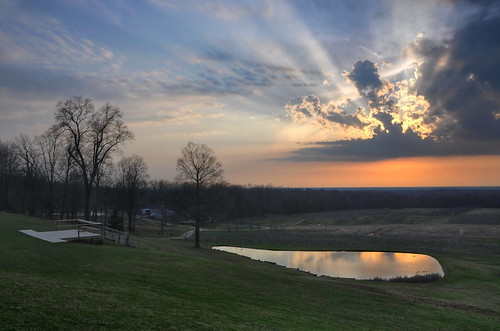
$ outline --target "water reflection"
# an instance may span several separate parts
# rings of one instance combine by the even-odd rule
[[[444,274],[442,267],[436,259],[430,256],[422,254],[382,252],[354,252],[332,251],[276,251],[225,246],[217,246],[212,249],[238,254],[256,260],[270,262],[283,266],[309,272],[319,276],[327,276],[344,278],[367,279],[381,278],[382,279],[389,279],[399,277],[404,277],[423,276],[431,274],[439,274],[442,278]]]

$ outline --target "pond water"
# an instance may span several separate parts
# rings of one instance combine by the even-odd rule
[[[411,277],[438,274],[443,278],[444,274],[442,267],[436,259],[430,256],[422,254],[386,252],[356,252],[334,251],[279,251],[223,246],[215,246],[213,249],[241,255],[256,260],[274,263],[278,265],[301,270],[320,276],[325,276],[345,278],[352,278],[360,280],[368,280],[377,278],[387,280],[399,277]]]

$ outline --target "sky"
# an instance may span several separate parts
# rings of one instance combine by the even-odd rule
[[[146,160],[152,178],[173,180],[176,174],[175,163],[187,142],[203,143],[212,148],[223,165],[226,178],[230,183],[295,187],[500,186],[500,1],[421,0],[296,1],[96,0],[0,0],[0,141],[11,140],[20,134],[39,135],[53,124],[56,102],[77,96],[90,97],[98,108],[107,103],[120,108],[125,122],[136,138],[123,149],[123,156],[138,154]]]

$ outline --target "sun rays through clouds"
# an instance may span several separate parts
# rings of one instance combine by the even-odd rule
[[[369,0],[346,1],[296,0],[187,1],[153,0],[141,1],[91,0],[84,2],[50,0],[38,1],[9,0],[0,2],[0,139],[11,139],[26,129],[41,130],[51,122],[55,101],[79,95],[92,97],[96,102],[117,105],[137,134],[127,153],[142,153],[156,177],[170,177],[174,171],[167,166],[190,137],[211,146],[218,151],[228,170],[228,178],[236,182],[287,185],[302,178],[302,185],[335,185],[335,177],[348,174],[351,183],[360,183],[369,165],[395,170],[394,164],[423,164],[414,160],[390,163],[405,158],[422,158],[429,162],[444,162],[442,158],[481,157],[490,162],[500,154],[500,74],[498,65],[500,32],[500,4],[496,1],[449,0],[401,1]],[[323,183],[317,169],[321,169],[331,184]],[[347,163],[359,171],[355,174],[345,170]],[[492,178],[499,178],[484,162]],[[343,171],[324,170],[337,167]]]
[[[474,7],[468,18],[468,23],[452,32],[443,28],[430,39],[422,30],[416,34],[413,41],[401,47],[396,69],[392,63],[385,60],[383,52],[374,52],[364,46],[360,47],[372,55],[372,60],[358,60],[348,69],[343,71],[344,83],[354,87],[357,93],[355,97],[342,95],[334,99],[321,98],[315,95],[307,95],[294,98],[284,107],[287,118],[298,125],[311,124],[333,136],[341,133],[346,138],[318,141],[308,140],[308,147],[296,149],[288,159],[306,161],[330,160],[349,161],[378,160],[405,157],[466,155],[496,155],[500,154],[499,87],[499,77],[494,54],[499,55],[500,21],[497,7],[493,10],[487,6],[489,10]],[[445,6],[448,14],[455,8],[450,3]],[[396,5],[396,13],[402,9]],[[395,29],[393,33],[402,33]]]

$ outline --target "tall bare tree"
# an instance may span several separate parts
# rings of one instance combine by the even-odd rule
[[[200,248],[200,224],[201,214],[202,192],[213,185],[223,181],[223,171],[221,162],[218,161],[213,150],[204,144],[197,144],[190,142],[181,150],[181,157],[178,158],[176,167],[178,174],[176,180],[182,183],[187,183],[195,187],[194,196],[195,205],[194,209],[195,219],[195,247]]]
[[[135,232],[135,219],[137,212],[140,191],[147,186],[147,181],[149,178],[147,165],[141,156],[137,155],[134,155],[129,157],[125,157],[121,159],[117,166],[117,185],[119,189],[123,190],[124,196],[126,201],[129,230],[129,232]]]
[[[40,171],[47,185],[47,189],[48,189],[46,198],[47,204],[47,215],[51,219],[55,208],[55,201],[54,193],[55,185],[61,176],[60,171],[61,167],[59,163],[64,162],[63,157],[63,140],[60,138],[61,132],[49,129],[41,135],[35,138],[36,144],[40,152]]]
[[[80,170],[84,187],[84,213],[86,219],[90,219],[90,202],[92,190],[102,165],[125,143],[133,138],[133,134],[128,129],[122,119],[122,114],[118,108],[107,104],[96,110],[91,99],[79,97],[74,98],[58,102],[56,106],[55,115],[56,122],[55,127],[63,132],[67,137],[69,142],[68,151],[70,156],[74,161]]]
[[[71,139],[66,135],[65,139],[64,146],[62,153],[62,160],[59,165],[60,171],[63,175],[63,185],[61,199],[60,204],[60,208],[61,218],[70,217],[69,214],[70,214],[68,204],[69,199],[68,196],[68,188],[71,176],[71,174],[75,169],[76,164],[72,157],[70,152],[71,148]]]
[[[112,182],[111,178],[113,171],[113,164],[109,161],[104,163],[100,168],[96,177],[95,184],[94,205],[92,216],[94,220],[97,220],[99,214],[101,217],[101,222],[102,220],[103,212],[102,207],[103,209],[103,201],[105,206],[108,201],[104,201],[101,194],[101,190],[104,183],[104,189],[106,192],[106,185],[107,183],[111,184]]]

